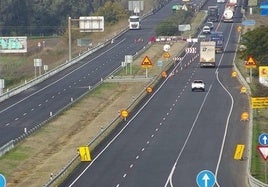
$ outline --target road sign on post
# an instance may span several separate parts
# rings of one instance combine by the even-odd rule
[[[5,177],[1,174],[0,175],[0,187],[5,187],[6,185],[6,181]]]
[[[197,176],[196,181],[199,187],[213,187],[215,183],[216,179],[215,181],[215,176],[211,171],[207,170],[204,170],[200,172]]]
[[[256,68],[256,63],[253,57],[251,56],[249,57],[248,58],[248,59],[245,64],[246,68]]]
[[[259,143],[260,144],[264,146],[268,146],[268,134],[266,133],[262,133],[259,137],[258,139]]]

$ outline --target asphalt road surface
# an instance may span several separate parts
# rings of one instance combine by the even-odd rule
[[[151,37],[155,35],[155,27],[158,22],[164,19],[171,14],[171,2],[158,13],[149,17],[143,21],[143,30],[130,31],[115,39],[113,44],[108,45],[74,65],[64,70],[56,75],[33,87],[2,102],[0,106],[0,147],[10,141],[15,139],[20,136],[25,132],[44,122],[54,115],[61,111],[63,107],[64,107],[87,92],[88,92],[89,88],[95,85],[117,68],[121,66],[121,62],[124,61],[125,55],[133,55],[140,50],[149,42]]]
[[[237,23],[220,23],[214,28],[224,32],[225,40],[225,52],[216,56],[217,68],[200,68],[198,64],[198,58],[188,65],[189,60],[198,54],[187,54],[182,62],[173,68],[174,74],[163,80],[150,96],[146,97],[136,110],[134,114],[119,126],[117,132],[100,146],[97,151],[93,153],[93,161],[89,163],[82,163],[61,186],[80,186],[117,187],[121,186],[128,187],[146,186],[161,187],[179,187],[183,186],[190,187],[197,186],[204,187],[221,186],[244,187],[248,186],[247,179],[247,160],[233,160],[236,144],[245,144],[245,150],[251,149],[248,146],[248,126],[246,122],[240,120],[240,116],[248,107],[248,97],[240,92],[241,85],[236,78],[231,77],[238,37],[236,30]],[[192,92],[190,86],[193,79],[202,79],[206,84],[206,92]]]

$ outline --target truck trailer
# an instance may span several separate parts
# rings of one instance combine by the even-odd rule
[[[214,41],[201,41],[200,44],[200,67],[215,67],[215,50],[216,42]]]
[[[211,31],[210,37],[210,41],[215,41],[215,52],[218,53],[223,53],[224,48],[223,43],[224,45],[224,37],[223,32],[217,31],[213,31],[212,33]]]
[[[207,19],[208,22],[218,22],[219,20],[219,10],[218,6],[208,6]]]

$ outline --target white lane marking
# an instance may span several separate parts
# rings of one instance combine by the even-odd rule
[[[108,148],[117,138],[129,125],[141,112],[154,97],[165,84],[169,79],[169,77],[167,77],[157,89],[144,104],[127,123],[111,140],[112,141],[108,142],[106,146],[101,150],[99,154],[96,155],[96,156],[88,165],[73,181],[68,187],[72,187],[79,179],[95,162]],[[181,64],[179,63],[173,68],[175,69]],[[146,144],[148,144],[151,142],[147,141]],[[162,124],[161,122],[160,125]]]
[[[126,40],[126,38],[125,38],[107,50],[97,56],[93,58],[89,61],[80,66],[76,69],[73,70],[54,82],[48,85],[26,97],[20,100],[12,105],[11,105],[0,111],[0,113],[2,113],[7,110],[24,101],[36,94],[44,90],[53,85],[62,80],[74,72],[80,69],[81,69],[88,64],[94,60],[100,57],[101,56],[102,56],[107,52],[118,46],[120,44]]]
[[[201,105],[198,112],[192,125],[190,131],[189,131],[187,136],[181,149],[178,156],[175,161],[175,163],[174,163],[167,180],[165,186],[166,187],[169,183],[172,187],[173,186],[172,179],[174,172],[176,168],[178,162],[187,144],[189,140],[193,130],[199,117],[199,116],[204,105],[212,86],[210,85],[209,89],[205,96]]]

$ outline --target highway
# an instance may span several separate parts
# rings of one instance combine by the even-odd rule
[[[125,55],[133,55],[147,44],[152,36],[155,36],[154,28],[158,22],[164,19],[171,14],[171,3],[157,14],[148,17],[143,23],[146,27],[142,30],[130,31],[115,39],[113,44],[108,45],[89,56],[82,61],[68,68],[54,76],[39,84],[21,93],[16,95],[9,99],[1,102],[0,109],[0,147],[10,141],[15,139],[31,129],[49,119],[53,115],[57,114],[64,107],[87,92],[88,92],[89,88],[95,85],[117,68],[121,66],[121,62],[124,61]],[[141,42],[135,42],[138,38]]]
[[[178,66],[174,68],[175,75],[163,80],[159,86],[155,88],[151,96],[146,97],[127,121],[122,123],[116,133],[102,144],[98,148],[93,154],[93,161],[88,164],[83,162],[75,171],[61,186],[92,186],[105,187],[109,186],[116,187],[123,186],[131,187],[144,186],[163,187],[184,186],[189,187],[198,186],[196,180],[198,173],[204,170],[209,170],[214,173],[216,180],[216,186],[246,187],[246,168],[247,160],[238,161],[233,159],[235,146],[239,143],[246,144],[248,136],[248,127],[240,118],[240,114],[247,109],[247,96],[240,93],[240,84],[237,79],[231,77],[233,59],[238,35],[236,31],[236,23],[227,24],[223,23],[216,28],[225,32],[225,53],[217,55],[217,67],[209,69],[199,67],[197,61],[182,69]],[[0,146],[22,134],[25,129],[30,129],[49,118],[51,113],[55,114],[71,102],[71,98],[75,99],[87,92],[89,87],[97,83],[121,65],[125,55],[133,54],[147,44],[150,37],[155,35],[154,30],[156,23],[166,18],[171,12],[172,5],[178,2],[174,0],[155,14],[143,20],[143,29],[136,31],[129,31],[118,38],[111,44],[98,51],[82,61],[45,81],[1,103],[0,108]],[[206,92],[191,92],[190,83],[195,79],[203,79],[206,84]],[[133,42],[138,38],[142,38],[144,42],[137,43]],[[188,55],[181,63],[186,63],[189,59]]]
[[[246,157],[248,148],[248,126],[246,122],[241,120],[240,116],[243,112],[248,110],[248,97],[240,92],[241,85],[237,79],[232,77],[233,63],[238,36],[236,29],[237,23],[221,23],[215,28],[225,33],[225,53],[217,55],[216,60],[217,64],[216,68],[200,68],[197,60],[181,70],[179,65],[174,68],[175,75],[167,78],[156,88],[151,96],[146,98],[126,122],[122,122],[117,132],[103,143],[93,154],[93,161],[89,163],[82,163],[61,186],[78,187],[88,186],[109,187],[135,187],[139,186],[172,187],[190,186],[211,187],[214,179],[215,186],[247,187],[247,162]],[[206,92],[192,92],[190,85],[194,79],[202,79],[206,84]],[[244,144],[246,148],[244,153],[245,159],[241,160],[233,160],[236,144]],[[210,171],[214,174],[214,178],[201,176],[201,180],[197,177],[204,171]],[[185,64],[189,59],[188,54],[181,63]]]

